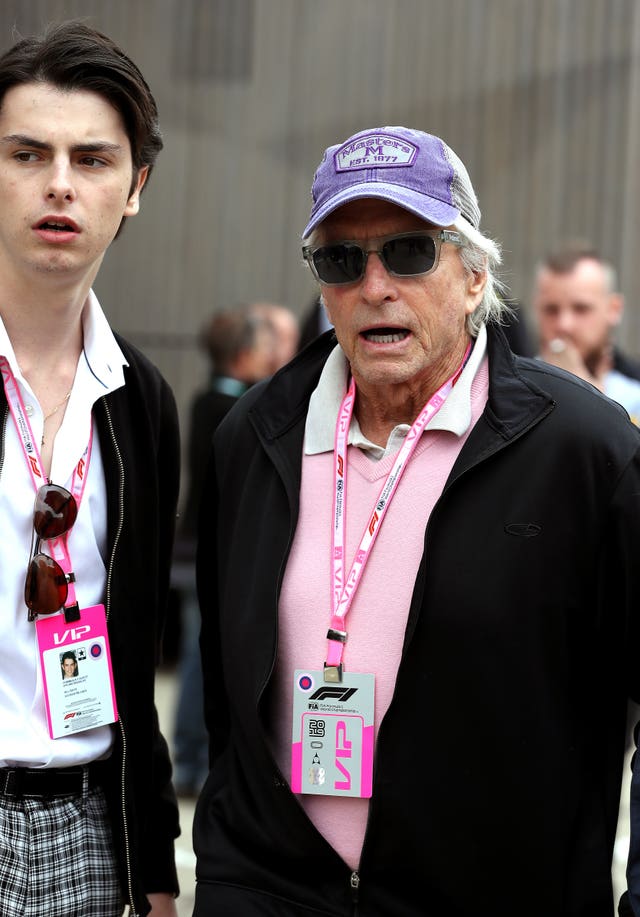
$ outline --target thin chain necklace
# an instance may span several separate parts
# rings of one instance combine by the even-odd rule
[[[70,397],[72,390],[70,390],[62,400],[60,403],[58,403],[50,413],[44,416],[43,421],[43,432],[41,442],[41,446],[45,446],[45,441],[44,426],[47,420],[54,416],[61,407],[66,404],[66,403]]]

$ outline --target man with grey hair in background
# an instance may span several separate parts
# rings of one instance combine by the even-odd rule
[[[480,210],[467,170],[452,149],[438,137],[402,126],[365,130],[326,150],[313,182],[311,216],[303,234],[303,254],[318,282],[333,329],[317,338],[271,381],[257,385],[230,410],[215,438],[201,518],[198,569],[207,724],[210,732],[211,769],[196,810],[194,833],[197,869],[195,917],[218,913],[240,917],[441,917],[602,917],[613,913],[611,865],[623,760],[626,697],[640,695],[638,656],[640,434],[621,409],[591,387],[540,361],[513,356],[500,327],[505,310],[496,278],[500,248],[480,231]]]
[[[250,304],[251,313],[264,320],[272,330],[274,342],[272,359],[268,375],[275,373],[291,359],[297,352],[300,340],[300,326],[297,316],[287,307],[278,303],[258,301]]]

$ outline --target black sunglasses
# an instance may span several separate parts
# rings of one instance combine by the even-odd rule
[[[435,270],[438,264],[441,244],[448,241],[462,247],[464,242],[460,234],[449,230],[435,230],[396,234],[371,240],[369,244],[375,247],[363,248],[360,243],[353,241],[344,241],[329,243],[316,247],[306,246],[302,248],[303,256],[318,281],[324,285],[333,286],[350,284],[361,280],[364,275],[369,254],[377,253],[389,274],[399,277],[409,277],[425,275]]]
[[[25,603],[29,609],[28,620],[34,620],[36,615],[48,615],[57,612],[66,602],[68,595],[68,583],[76,581],[73,573],[66,574],[55,559],[39,551],[40,541],[60,537],[71,529],[76,520],[78,510],[76,500],[69,491],[59,485],[47,484],[39,488],[36,494],[33,525],[35,541],[32,537],[32,545],[25,584]]]

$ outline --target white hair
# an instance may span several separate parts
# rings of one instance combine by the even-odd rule
[[[466,243],[460,248],[460,256],[465,269],[470,273],[486,273],[486,284],[481,302],[467,318],[467,329],[471,336],[476,337],[481,327],[490,322],[503,323],[514,313],[505,300],[506,286],[498,277],[497,272],[502,261],[501,250],[499,244],[476,229],[463,217],[459,216],[453,224]]]

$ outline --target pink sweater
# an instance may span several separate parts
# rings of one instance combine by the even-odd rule
[[[407,467],[391,503],[346,620],[348,636],[344,654],[345,669],[375,674],[375,735],[392,698],[412,593],[421,558],[426,524],[462,445],[485,405],[488,388],[487,360],[483,362],[471,387],[472,423],[462,438],[448,431],[425,432]],[[279,645],[275,676],[273,740],[276,758],[284,776],[291,780],[291,762],[293,674],[296,668],[321,669],[326,655],[326,635],[331,613],[331,540],[333,455],[329,452],[303,457],[299,520],[282,587],[279,606]],[[318,830],[352,869],[358,867],[368,812],[368,799],[301,795],[299,801]],[[394,460],[393,454],[375,463],[357,447],[348,447],[346,526],[346,567],[348,571],[370,514]]]

